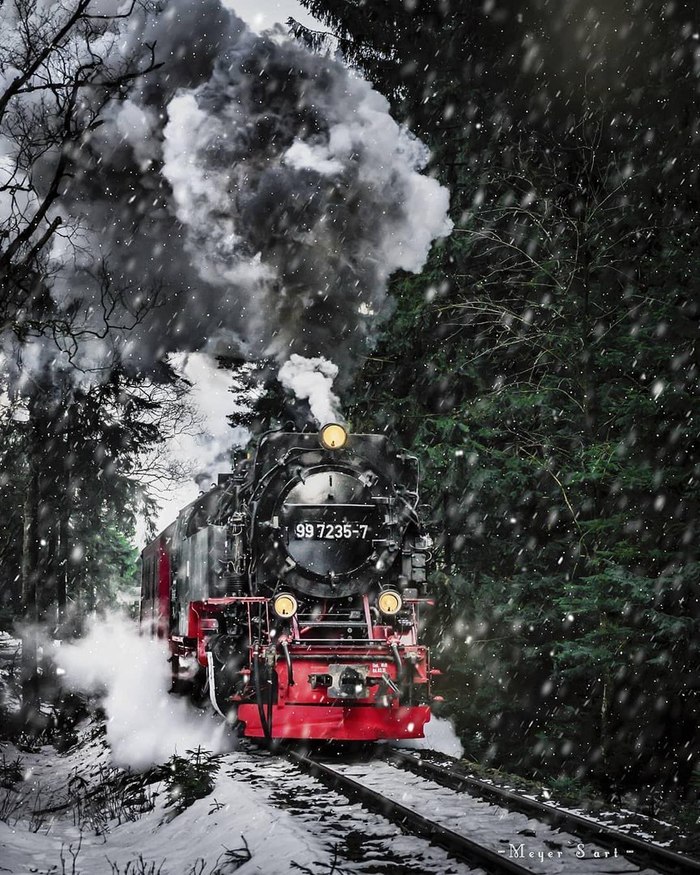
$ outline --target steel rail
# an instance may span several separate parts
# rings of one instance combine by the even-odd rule
[[[421,836],[442,847],[459,860],[473,866],[481,867],[493,875],[533,875],[533,871],[491,850],[464,836],[428,819],[418,812],[365,786],[360,782],[330,767],[296,751],[287,751],[285,755],[308,773],[349,798],[355,798],[365,806],[386,817],[412,834]]]
[[[665,849],[584,817],[526,797],[518,793],[458,772],[394,748],[379,753],[385,760],[405,766],[418,775],[455,790],[468,793],[506,804],[508,808],[544,820],[552,825],[596,841],[604,847],[612,846],[631,851],[635,854],[634,861],[627,857],[628,861],[638,864],[641,860],[662,871],[687,875],[700,872],[700,861],[679,853]]]

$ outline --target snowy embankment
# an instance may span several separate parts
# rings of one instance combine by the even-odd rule
[[[80,744],[64,755],[59,755],[48,746],[35,753],[25,753],[7,744],[1,745],[6,763],[20,759],[24,780],[19,789],[10,792],[5,822],[0,822],[0,871],[16,874],[61,872],[61,857],[67,862],[66,871],[91,875],[145,871],[171,875],[184,875],[236,871],[242,874],[283,871],[294,862],[311,868],[319,864],[331,865],[326,851],[290,816],[263,803],[249,787],[221,772],[211,793],[176,815],[161,780],[147,788],[143,805],[152,808],[139,815],[130,804],[127,793],[121,801],[109,793],[108,751],[103,735],[85,730]],[[98,807],[90,804],[96,798]],[[147,866],[141,867],[139,857]]]
[[[58,659],[72,686],[103,691],[102,703],[107,711],[106,725],[94,718],[81,725],[76,742],[64,754],[47,744],[35,750],[20,749],[8,741],[0,741],[0,872],[85,875],[156,875],[212,875],[219,872],[276,872],[281,858],[310,867],[327,859],[322,847],[315,847],[309,835],[286,814],[261,802],[247,785],[219,772],[211,792],[178,813],[174,803],[173,782],[164,780],[162,767],[139,775],[121,767],[130,765],[140,769],[168,761],[174,752],[184,756],[188,748],[203,745],[219,751],[230,747],[221,724],[191,711],[183,701],[166,695],[166,661],[157,645],[138,636],[127,622],[112,617],[75,646],[62,646]],[[9,711],[17,702],[8,679],[20,643],[2,634],[2,700]]]
[[[211,791],[178,814],[172,783],[156,770],[124,783],[125,770],[113,767],[103,726],[91,720],[82,727],[78,743],[62,755],[49,745],[30,753],[4,742],[0,747],[7,769],[18,764],[21,777],[12,788],[5,788],[4,806],[0,801],[0,871],[20,875],[69,872],[75,875],[156,875],[212,875],[285,872],[303,868],[314,874],[332,870],[335,842],[325,833],[317,815],[307,803],[301,815],[280,802],[279,793],[289,802],[294,793],[285,783],[290,764],[236,750],[220,757],[220,768]],[[341,809],[341,800],[330,801],[331,808],[337,806],[345,827],[360,828],[369,849],[378,845],[385,855],[401,851],[410,858],[412,852],[407,839],[399,834],[384,835],[387,827],[357,805]],[[427,872],[445,871],[441,851],[426,848],[422,856]],[[299,791],[320,801],[315,781],[302,775],[293,780]],[[328,821],[328,811],[319,819]],[[379,827],[378,837],[370,834]]]

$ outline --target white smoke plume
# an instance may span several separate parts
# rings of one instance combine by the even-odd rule
[[[127,55],[154,41],[162,68],[144,78],[130,98],[107,107],[105,123],[94,132],[89,147],[78,154],[60,206],[92,230],[95,245],[80,248],[77,271],[65,269],[55,291],[64,301],[95,298],[91,252],[107,252],[113,281],[136,296],[149,294],[154,284],[161,283],[165,294],[148,320],[133,332],[127,358],[133,367],[146,366],[173,350],[241,354],[251,359],[274,358],[281,364],[293,353],[310,358],[330,355],[340,368],[339,385],[347,384],[363,345],[371,343],[392,305],[387,294],[388,279],[395,270],[420,271],[433,240],[449,233],[448,191],[422,172],[429,157],[426,147],[390,117],[388,102],[365,81],[334,59],[319,56],[280,34],[257,35],[217,0],[169,0],[155,13],[139,12],[113,46]]]
[[[218,472],[230,471],[231,451],[246,446],[252,436],[244,426],[231,427],[226,418],[232,414],[248,412],[251,407],[243,399],[233,394],[233,372],[220,369],[212,357],[204,353],[172,354],[168,360],[176,371],[187,379],[191,386],[189,394],[190,401],[201,420],[201,428],[195,433],[182,433],[175,435],[168,448],[169,452],[184,463],[189,460],[195,464],[197,476],[205,475],[211,480]]]
[[[167,490],[161,490],[157,496],[160,508],[155,527],[159,531],[173,521],[182,508],[196,499],[200,491],[208,491],[221,473],[230,472],[232,451],[246,446],[252,437],[251,432],[242,425],[231,427],[228,416],[249,413],[254,400],[253,396],[244,397],[232,394],[232,373],[217,367],[216,360],[204,353],[180,353],[169,356],[169,364],[190,382],[189,401],[198,418],[199,426],[196,431],[182,431],[172,436],[160,450],[173,460],[184,475],[191,475],[191,479],[169,484]],[[145,523],[139,531],[139,541],[146,542]]]
[[[424,144],[391,118],[388,101],[340,61],[314,54],[278,29],[259,36],[219,0],[166,0],[157,4],[135,4],[133,15],[117,19],[87,35],[81,31],[72,36],[77,59],[103,57],[109,69],[120,69],[128,58],[146,58],[153,43],[160,68],[143,77],[126,99],[114,100],[102,110],[102,122],[68,157],[70,167],[54,209],[71,233],[53,238],[52,296],[66,312],[86,314],[79,346],[61,359],[49,337],[24,340],[15,377],[40,370],[73,379],[78,369],[98,381],[118,354],[126,368],[152,372],[172,352],[202,352],[282,365],[292,356],[332,359],[338,369],[334,387],[338,394],[349,384],[362,353],[372,346],[393,305],[386,288],[395,270],[421,271],[433,241],[450,233],[448,191],[424,172],[430,155]],[[22,36],[14,18],[17,4],[0,4],[0,26],[10,49]],[[55,162],[48,154],[31,169],[39,194],[51,187]],[[124,330],[104,332],[104,277],[119,294],[109,318]],[[14,161],[17,143],[0,131],[0,183]],[[30,6],[47,28],[66,11],[49,0]],[[17,117],[32,119],[32,100],[39,99],[30,90],[17,98]],[[160,288],[157,306],[136,326],[131,315]],[[93,0],[97,12],[108,15],[129,7],[120,0]],[[100,89],[82,96],[80,105],[100,104]],[[7,206],[0,198],[0,219]]]
[[[319,426],[332,422],[343,422],[340,400],[332,391],[333,382],[338,375],[338,367],[323,357],[307,358],[293,353],[278,371],[278,380],[282,386],[292,391],[296,398],[308,401],[311,413]]]
[[[180,754],[200,746],[217,753],[229,749],[232,743],[225,723],[208,713],[195,711],[185,699],[168,695],[170,670],[167,661],[168,654],[164,643],[140,635],[137,627],[119,614],[113,613],[103,617],[95,617],[85,638],[64,644],[55,651],[55,662],[65,672],[64,679],[68,687],[86,692],[103,693],[103,702],[107,715],[107,738],[115,764],[141,769],[165,761],[176,752]]]

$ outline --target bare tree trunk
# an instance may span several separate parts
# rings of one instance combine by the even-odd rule
[[[70,497],[70,478],[67,473],[64,479],[64,490],[59,504],[57,524],[58,532],[58,543],[56,575],[57,627],[60,636],[66,619],[67,599],[69,584],[69,572],[71,560],[70,519],[71,502]]]
[[[40,620],[46,624],[48,630],[53,631],[57,622],[57,613],[58,593],[60,573],[60,554],[59,535],[58,508],[51,502],[43,506],[42,511],[41,543],[46,545],[42,559],[42,565],[41,586],[38,593],[39,603],[38,612]],[[49,513],[51,518],[47,519]]]
[[[29,476],[24,506],[24,521],[22,567],[22,613],[24,624],[22,635],[21,683],[22,689],[22,717],[25,727],[33,723],[39,711],[38,644],[37,640],[39,615],[38,608],[38,588],[40,569],[39,517],[39,479],[37,471],[37,461],[32,447],[29,453]]]

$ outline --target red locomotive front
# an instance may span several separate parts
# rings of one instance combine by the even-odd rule
[[[430,666],[428,649],[420,643],[420,609],[428,602],[424,593],[430,539],[423,533],[417,516],[418,468],[416,459],[394,449],[383,435],[351,435],[340,425],[330,424],[318,434],[270,432],[260,440],[254,458],[182,511],[177,521],[144,550],[141,620],[151,634],[169,634],[174,686],[199,698],[208,696],[216,709],[249,737],[359,741],[421,737],[430,712]]]

